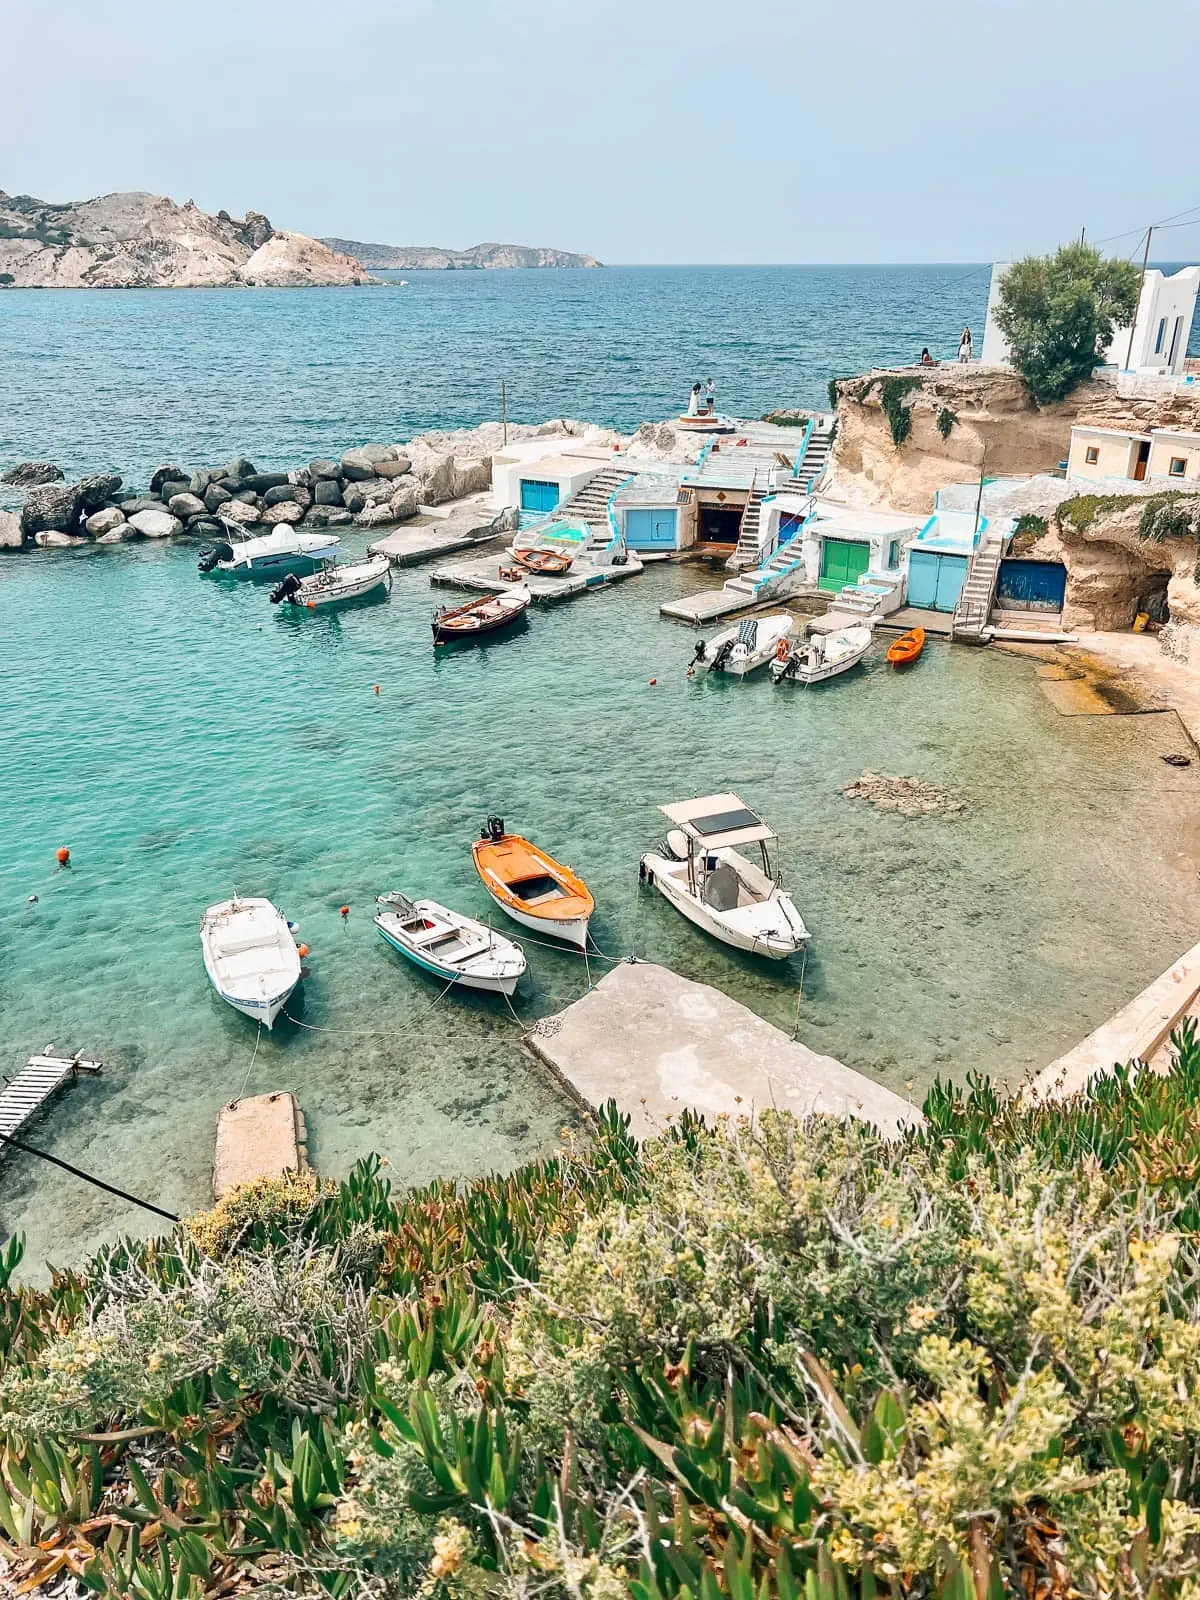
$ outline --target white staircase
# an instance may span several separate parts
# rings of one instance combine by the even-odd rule
[[[815,427],[809,437],[804,453],[796,467],[794,475],[797,481],[811,491],[825,472],[834,441],[835,425],[831,423],[827,428]]]
[[[770,483],[760,485],[757,469],[753,476],[748,496],[739,525],[739,537],[734,551],[726,563],[727,570],[741,570],[758,567],[763,559],[761,544],[761,507]]]
[[[757,568],[745,571],[736,577],[726,580],[725,589],[752,598],[766,598],[780,586],[782,581],[795,575],[798,571],[803,574],[804,564],[800,541],[796,538],[776,550],[769,560]]]
[[[970,643],[983,643],[993,604],[1003,549],[1003,540],[1000,534],[985,530],[969,563],[967,576],[955,607],[952,622],[951,638],[955,640]]]
[[[613,536],[608,517],[608,503],[612,496],[630,477],[629,469],[622,467],[604,467],[597,473],[572,497],[557,508],[553,516],[576,516],[587,522],[592,531],[589,548],[607,548]]]

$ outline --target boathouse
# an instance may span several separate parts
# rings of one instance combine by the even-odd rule
[[[575,443],[560,436],[546,436],[508,444],[492,456],[493,504],[498,511],[514,506],[523,514],[546,515],[566,504],[603,470],[612,467],[616,454],[611,446],[588,441],[586,436]]]
[[[1162,487],[1193,485],[1200,481],[1200,433],[1155,427],[1146,432],[1098,426],[1077,425],[1072,428],[1067,470],[1070,479],[1135,481],[1162,480]]]

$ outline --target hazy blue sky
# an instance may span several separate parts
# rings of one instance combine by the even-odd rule
[[[383,242],[463,246],[485,239],[556,245],[623,262],[985,261],[1048,246],[1085,225],[1096,239],[1200,204],[1194,104],[1184,92],[1200,43],[1197,0],[976,0],[649,0],[600,4],[558,0],[80,0],[1,0],[0,188],[60,200],[137,187],[237,213],[260,208],[279,226]],[[1155,256],[1195,258],[1199,227],[1164,234]]]

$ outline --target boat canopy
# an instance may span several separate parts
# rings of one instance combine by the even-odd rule
[[[721,848],[777,838],[774,831],[734,793],[723,793],[662,806],[658,808],[691,839],[699,841],[707,848]]]

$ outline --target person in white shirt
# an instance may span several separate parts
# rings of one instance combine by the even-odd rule
[[[701,400],[701,385],[697,381],[692,387],[689,398],[688,412],[688,416],[699,416]]]
[[[973,352],[973,341],[969,326],[965,326],[960,339],[958,357],[960,363],[968,363],[972,360]]]
[[[715,415],[715,385],[714,380],[710,377],[706,382],[704,394],[706,411],[710,415]]]

